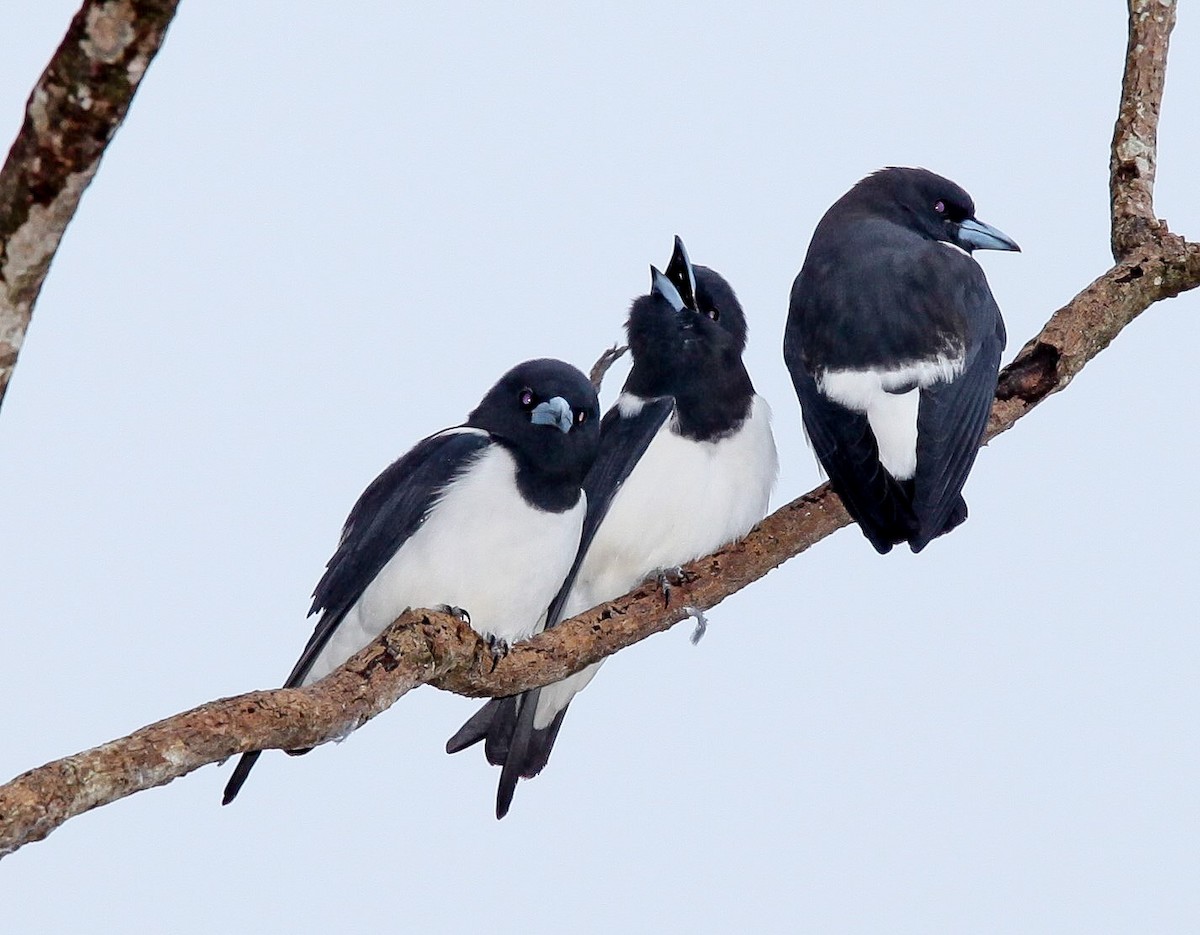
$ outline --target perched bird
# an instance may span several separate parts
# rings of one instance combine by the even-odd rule
[[[445,607],[464,610],[474,630],[502,645],[531,635],[567,574],[579,543],[586,512],[582,484],[599,448],[599,402],[591,382],[575,368],[558,360],[536,359],[515,366],[494,385],[463,425],[444,430],[421,441],[370,484],[350,512],[336,550],[315,590],[311,613],[322,612],[314,632],[284,687],[306,686],[330,673],[373,639],[408,607]],[[224,791],[223,805],[234,800],[260,753],[244,753]]]
[[[1006,337],[999,309],[972,251],[979,249],[1018,251],[1018,245],[1002,232],[977,220],[971,197],[956,184],[922,168],[886,168],[863,179],[829,209],[817,226],[802,268],[793,285],[784,340],[784,356],[798,396],[807,435],[837,494],[880,554],[905,541],[915,553],[965,520],[968,508],[960,493],[976,456],[987,423]]]
[[[589,502],[582,540],[571,572],[547,613],[548,626],[623,594],[657,571],[670,569],[711,552],[746,533],[765,514],[778,469],[768,404],[756,393],[741,359],[747,336],[744,313],[730,285],[712,269],[692,265],[679,237],[665,274],[651,266],[652,291],[633,302],[626,327],[633,363],[622,393],[602,421],[600,452],[583,485]],[[507,814],[518,779],[531,777],[543,770],[571,699],[595,676],[599,662],[556,684],[488,703],[447,742],[447,752],[455,753],[483,739],[488,762],[503,766],[496,803],[497,818]]]

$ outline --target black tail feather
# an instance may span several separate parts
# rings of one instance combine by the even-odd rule
[[[254,751],[243,754],[239,759],[233,772],[224,789],[222,800],[222,805],[228,805],[234,800],[248,777],[251,770],[261,755],[261,751]]]
[[[452,755],[484,740],[485,756],[490,764],[502,767],[496,802],[496,817],[503,818],[509,810],[519,779],[535,777],[546,766],[567,709],[563,708],[546,727],[540,729],[533,727],[540,688],[519,695],[490,700],[447,741],[446,751]]]
[[[496,799],[496,818],[501,819],[508,813],[515,791],[516,785],[523,773],[523,768],[527,759],[540,689],[535,689],[521,695],[515,724],[503,763]]]
[[[547,727],[539,729],[534,728],[531,734],[525,762],[521,770],[521,778],[532,778],[537,775],[545,768],[567,709],[565,706]]]
[[[568,707],[564,705],[547,727],[535,728],[534,721],[540,690],[536,689],[521,696],[519,711],[504,762],[497,793],[496,815],[499,820],[508,813],[518,780],[536,777],[546,766]]]
[[[476,712],[446,743],[446,754],[455,754],[485,739],[489,735],[494,719],[498,714],[502,699],[491,699]]]
[[[517,725],[522,696],[518,695],[500,699],[487,734],[484,746],[485,756],[490,765],[502,766],[507,760]]]

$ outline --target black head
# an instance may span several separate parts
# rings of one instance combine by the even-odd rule
[[[522,470],[522,487],[533,478],[577,490],[596,456],[599,442],[599,403],[594,386],[578,369],[559,360],[542,358],[524,362],[511,369],[492,387],[468,418],[466,425],[485,430],[514,454]]]
[[[674,251],[665,273],[651,267],[651,292],[633,301],[626,329],[634,363],[626,389],[646,397],[679,394],[685,383],[717,375],[730,368],[741,369],[741,356],[746,344],[747,328],[744,312],[733,290],[723,277],[705,266],[692,266],[681,239],[676,236]]]
[[[916,168],[891,167],[876,172],[856,184],[830,211],[838,210],[840,216],[866,216],[882,217],[918,233],[928,239],[950,243],[968,252],[978,249],[1019,251],[1019,246],[1001,231],[976,219],[974,202],[968,193],[955,183],[928,170]]]

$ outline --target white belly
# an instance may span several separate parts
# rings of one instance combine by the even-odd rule
[[[662,427],[615,498],[590,547],[564,609],[563,620],[626,593],[656,570],[681,565],[707,554],[747,533],[766,513],[778,470],[777,454],[770,427],[770,409],[764,399],[755,396],[748,421],[735,436],[699,445],[671,432],[670,420]],[[594,676],[598,663],[565,680],[542,689],[534,726],[541,729]]]
[[[584,497],[570,510],[554,514],[530,506],[519,494],[515,479],[516,463],[505,449],[495,444],[487,449],[464,475],[449,486],[425,522],[391,558],[346,615],[304,680],[307,685],[327,674],[376,637],[406,609],[444,605],[460,607],[469,613],[472,627],[481,634],[513,642],[531,635],[569,570],[578,545],[586,506]]]

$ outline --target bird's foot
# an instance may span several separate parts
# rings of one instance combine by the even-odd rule
[[[685,612],[696,621],[696,625],[690,637],[690,641],[693,645],[697,645],[707,632],[707,618],[702,610],[693,606],[684,607]]]
[[[656,574],[656,580],[662,592],[664,601],[664,607],[669,607],[672,587],[682,585],[687,579],[681,566],[674,566],[662,569]]]
[[[488,646],[492,659],[493,670],[501,660],[507,656],[511,649],[511,645],[508,640],[490,634],[486,637]]]
[[[441,604],[434,608],[437,611],[448,614],[455,617],[470,627],[471,621],[470,615],[464,608],[446,604]]]

